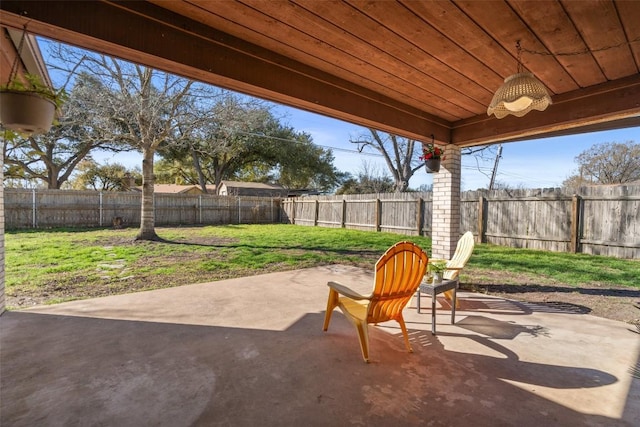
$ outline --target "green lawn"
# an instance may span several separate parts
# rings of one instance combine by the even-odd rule
[[[156,228],[164,242],[133,242],[138,229],[92,229],[36,231],[8,231],[5,235],[5,279],[7,296],[27,297],[46,303],[187,284],[337,263],[372,268],[376,260],[389,246],[403,239],[413,241],[430,252],[430,238],[350,230],[284,225],[241,225],[194,227]],[[463,282],[492,276],[493,272],[509,273],[534,280],[581,286],[599,284],[640,288],[640,262],[606,257],[557,253],[483,245],[478,245],[462,277]]]

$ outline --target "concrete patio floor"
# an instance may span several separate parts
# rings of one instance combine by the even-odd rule
[[[640,337],[630,325],[542,305],[524,304],[460,291],[461,306],[454,325],[449,325],[450,313],[446,306],[438,310],[437,336],[431,336],[430,298],[424,296],[422,314],[416,313],[414,300],[404,312],[415,353],[406,353],[398,325],[394,322],[370,328],[372,364],[363,363],[355,330],[337,310],[327,333],[322,331],[329,279],[368,290],[372,275],[346,265],[322,267],[59,304],[5,313],[0,318],[0,425],[5,426],[395,426],[575,426],[640,425],[640,380],[632,378],[631,370],[639,368]]]

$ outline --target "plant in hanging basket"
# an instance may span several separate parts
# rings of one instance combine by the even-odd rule
[[[25,82],[13,78],[7,85],[0,86],[0,121],[4,128],[28,135],[47,132],[52,126],[56,111],[67,98],[64,89],[57,91],[43,83],[37,75],[25,74]]]
[[[425,161],[425,166],[427,173],[432,173],[439,172],[440,166],[440,162],[445,159],[444,155],[444,150],[438,147],[433,143],[429,143],[427,144],[423,144],[423,153],[419,160]]]

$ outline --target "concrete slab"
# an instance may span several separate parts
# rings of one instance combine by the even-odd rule
[[[346,266],[328,266],[74,302],[5,313],[0,318],[0,425],[5,426],[218,426],[341,426],[352,425],[509,426],[640,425],[640,381],[630,374],[639,367],[640,336],[630,325],[541,305],[523,304],[476,294],[459,293],[462,304],[453,326],[446,305],[438,310],[438,335],[432,336],[429,298],[424,296],[422,314],[415,313],[415,301],[404,311],[415,353],[406,353],[397,323],[392,322],[370,329],[372,364],[362,362],[355,330],[337,310],[327,333],[321,331],[330,279],[365,289],[371,287],[371,273]]]

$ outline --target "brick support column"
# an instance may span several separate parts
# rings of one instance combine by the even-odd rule
[[[3,185],[0,185],[0,316],[5,310],[5,259],[4,236],[4,227],[5,223],[4,212],[4,196]],[[0,157],[0,184],[3,184],[3,158]],[[6,144],[6,141],[2,142]]]
[[[460,197],[461,175],[461,152],[459,147],[450,144],[445,147],[445,158],[441,163],[440,173],[434,174],[433,187],[432,230],[432,258],[450,259],[453,255],[460,235]]]

